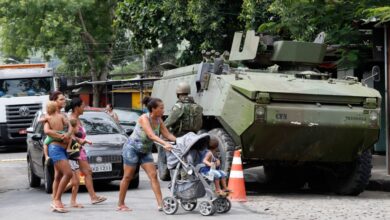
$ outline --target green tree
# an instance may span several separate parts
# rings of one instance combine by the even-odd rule
[[[204,49],[209,50],[214,49],[221,52],[230,49],[234,31],[244,30],[243,22],[240,22],[238,18],[240,14],[242,1],[215,0],[217,1],[199,0],[151,0],[147,1],[139,0],[124,0],[119,6],[117,12],[117,25],[124,27],[130,30],[132,34],[131,42],[134,47],[139,53],[146,49],[154,49],[161,45],[164,47],[170,44],[168,51],[158,51],[160,57],[164,57],[166,54],[170,55],[177,52],[171,48],[178,44],[184,39],[188,41],[189,45],[177,62],[182,65],[201,61],[201,55],[200,51]]]
[[[347,67],[356,66],[361,59],[361,49],[364,50],[361,37],[362,36],[358,29],[358,24],[362,19],[366,19],[369,14],[389,20],[388,6],[388,0],[363,0],[359,1],[341,0],[276,0],[272,1],[252,0],[244,0],[244,8],[241,17],[245,19],[247,26],[254,14],[265,15],[269,18],[267,22],[261,24],[257,27],[258,32],[268,32],[280,36],[284,39],[288,39],[302,41],[313,41],[318,33],[324,31],[326,34],[326,43],[340,45],[339,50],[341,57],[338,65]],[[267,12],[264,12],[264,6],[266,7]],[[350,45],[358,45],[352,47]]]
[[[114,13],[119,2],[115,0],[107,0],[103,1],[93,0],[38,0],[34,1],[28,0],[2,0],[0,3],[0,19],[1,31],[0,36],[2,43],[2,50],[7,55],[13,55],[19,57],[27,57],[32,53],[40,51],[45,55],[46,59],[50,59],[50,54],[54,54],[64,61],[68,70],[77,70],[81,73],[89,73],[93,81],[102,80],[106,80],[110,69],[112,68],[112,64],[119,63],[131,53],[127,38],[126,31],[118,29],[113,25],[114,19]],[[101,89],[99,86],[93,85],[93,92],[94,96],[92,105],[99,106],[99,96]]]

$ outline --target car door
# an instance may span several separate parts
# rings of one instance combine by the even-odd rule
[[[33,132],[30,134],[31,136],[29,140],[31,145],[30,147],[31,147],[30,153],[33,167],[34,170],[37,175],[42,177],[43,175],[43,144],[44,136],[43,127],[43,123],[35,123],[33,128]],[[35,135],[36,136],[41,135],[42,139],[40,140],[34,140],[31,138]]]

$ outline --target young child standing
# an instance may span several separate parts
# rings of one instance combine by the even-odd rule
[[[227,193],[231,191],[227,188],[226,179],[226,174],[223,170],[219,170],[220,162],[216,155],[219,143],[217,139],[213,137],[211,137],[209,143],[208,149],[204,157],[203,162],[206,166],[201,169],[200,172],[204,174],[209,176],[213,176],[216,192],[217,193],[223,195]],[[221,188],[220,183],[222,186],[222,191]]]

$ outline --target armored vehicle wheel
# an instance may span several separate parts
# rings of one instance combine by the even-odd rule
[[[277,164],[274,164],[270,165],[264,165],[264,172],[266,179],[268,185],[276,188],[288,190],[301,188],[304,184],[305,182],[305,178],[301,175],[303,175],[302,171],[299,170],[299,168],[293,168],[286,166],[282,166]]]
[[[173,197],[165,197],[163,200],[163,210],[165,214],[172,215],[176,213],[178,209],[178,201]]]
[[[214,214],[216,210],[215,211],[215,207],[211,201],[202,201],[199,206],[199,210],[202,215],[205,216],[213,215]]]
[[[181,201],[181,207],[186,211],[191,211],[195,209],[197,204],[197,200],[195,199],[193,200],[185,201]]]
[[[168,181],[171,179],[169,170],[168,170],[167,166],[166,155],[164,150],[162,147],[158,146],[157,148],[158,152],[158,159],[157,163],[158,169],[158,173],[160,180],[164,181]]]
[[[218,145],[221,161],[221,169],[225,171],[228,175],[230,171],[233,158],[234,151],[236,146],[234,142],[230,136],[224,129],[220,128],[216,128],[214,129],[213,129],[208,132],[209,134],[214,136],[218,139],[219,143],[219,147]]]
[[[231,202],[226,198],[218,198],[213,202],[217,213],[225,213],[229,211],[230,211],[231,207]]]
[[[353,164],[352,168],[348,174],[339,177],[337,184],[334,188],[334,192],[341,195],[351,195],[356,196],[363,192],[369,182],[371,176],[372,162],[372,156],[368,149],[359,156],[355,164]]]

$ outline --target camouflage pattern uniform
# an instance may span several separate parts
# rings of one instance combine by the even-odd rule
[[[197,133],[200,129],[201,125],[195,126],[198,128],[194,128],[191,124],[190,121],[194,119],[189,119],[191,116],[188,109],[191,106],[195,104],[195,103],[192,97],[190,97],[186,96],[181,99],[177,101],[177,102],[173,107],[171,112],[167,119],[164,122],[165,126],[177,137],[179,137],[189,132],[193,132]],[[196,104],[198,107],[196,108],[201,108],[200,106]]]

